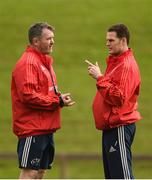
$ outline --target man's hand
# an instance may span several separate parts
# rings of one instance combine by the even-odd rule
[[[75,102],[71,99],[70,94],[71,93],[64,93],[66,94],[61,94],[61,97],[64,103],[64,106],[71,106],[75,104]]]
[[[96,79],[100,76],[102,76],[102,74],[100,70],[99,66],[97,62],[96,63],[95,65],[90,62],[87,60],[84,61],[88,64],[88,71],[89,75],[93,77],[95,79]]]

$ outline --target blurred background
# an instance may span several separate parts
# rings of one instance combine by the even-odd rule
[[[55,27],[55,43],[54,50],[52,54],[54,58],[54,68],[57,76],[59,89],[63,92],[70,92],[73,98],[76,102],[76,105],[70,108],[64,108],[62,111],[62,129],[55,133],[56,155],[55,161],[52,170],[47,172],[45,178],[92,178],[104,178],[101,157],[101,131],[96,130],[93,119],[91,107],[93,98],[96,92],[95,81],[87,75],[87,66],[83,60],[88,59],[93,63],[98,61],[103,73],[106,66],[105,59],[108,54],[105,44],[105,39],[107,28],[113,24],[118,23],[124,23],[129,27],[131,34],[131,39],[130,46],[133,50],[141,71],[142,81],[141,94],[139,100],[139,109],[143,118],[137,125],[136,135],[132,149],[133,155],[133,167],[135,178],[152,178],[152,98],[151,94],[152,90],[152,73],[151,69],[152,65],[152,10],[152,1],[150,0],[69,0],[6,0],[0,2],[0,178],[18,178],[19,172],[16,151],[17,138],[12,132],[11,101],[10,96],[10,88],[11,72],[15,64],[28,44],[27,32],[30,25],[36,22],[44,21],[47,22]]]

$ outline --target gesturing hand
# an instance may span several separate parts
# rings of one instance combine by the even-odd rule
[[[71,93],[64,93],[66,94],[61,94],[62,99],[64,103],[64,106],[71,106],[75,104],[75,102],[71,99],[70,94]]]
[[[100,76],[102,76],[102,74],[100,70],[100,68],[97,62],[96,63],[95,65],[90,62],[87,60],[84,61],[88,64],[88,71],[89,75],[93,77],[95,79],[96,79]]]

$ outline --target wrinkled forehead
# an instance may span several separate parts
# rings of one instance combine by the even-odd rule
[[[54,36],[54,32],[49,29],[45,28],[42,30],[42,32],[41,36],[45,36],[53,38]]]

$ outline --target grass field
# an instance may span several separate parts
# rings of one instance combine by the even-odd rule
[[[99,179],[104,178],[104,177],[103,170],[102,172],[103,167],[100,161],[95,161],[93,160],[89,161],[85,160],[80,162],[81,161],[74,161],[70,160],[66,165],[66,173],[64,173],[66,177],[66,178],[77,179]],[[0,161],[0,172],[1,178],[14,179],[19,176],[19,169],[16,168],[17,160],[11,159],[9,159],[9,167],[8,165],[8,161]],[[149,179],[151,176],[152,178],[151,166],[152,168],[152,163],[149,161],[135,161],[133,162],[134,168],[134,175],[136,178],[137,179]],[[57,161],[55,161],[52,170],[48,171],[45,176],[45,178],[50,179],[55,178],[60,179],[62,176],[61,166],[61,162]]]
[[[56,28],[55,35],[55,45],[53,54],[54,60],[54,67],[57,75],[59,88],[63,92],[71,92],[73,98],[76,102],[75,106],[71,108],[62,110],[62,129],[55,134],[56,150],[59,154],[60,152],[69,153],[82,153],[91,152],[100,153],[101,149],[101,132],[95,129],[91,110],[92,100],[95,93],[95,81],[88,76],[84,59],[88,58],[93,62],[98,61],[103,72],[105,68],[105,59],[108,53],[105,44],[105,36],[107,28],[113,24],[121,22],[127,24],[131,32],[131,41],[130,45],[133,49],[141,70],[142,80],[141,95],[139,101],[139,109],[144,119],[137,123],[137,131],[133,149],[133,154],[146,154],[151,155],[152,141],[151,129],[152,127],[152,98],[151,94],[152,90],[152,73],[151,69],[152,63],[151,59],[152,55],[152,48],[151,44],[152,40],[151,32],[152,20],[152,0],[78,0],[74,1],[70,0],[6,0],[0,2],[0,84],[0,152],[16,152],[16,148],[17,138],[13,135],[11,127],[11,112],[10,89],[10,81],[12,68],[24,50],[27,44],[27,30],[32,23],[39,21],[46,21],[51,24]],[[98,178],[103,177],[102,170],[98,162],[91,164],[76,162],[72,162],[69,178]],[[16,178],[18,171],[17,164],[13,161],[5,161],[0,163],[0,178]],[[150,174],[150,167],[152,164],[146,162],[135,163],[134,169],[138,178],[152,178],[152,174]],[[52,171],[53,176],[47,175],[47,178],[54,178],[58,177],[55,167]],[[88,171],[85,169],[88,164]]]

